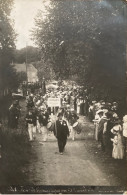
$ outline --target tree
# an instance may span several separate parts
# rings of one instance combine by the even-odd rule
[[[32,63],[35,67],[36,69],[37,67],[38,73],[38,77],[40,81],[43,81],[43,78],[45,78],[45,80],[52,80],[56,79],[56,76],[52,66],[50,63],[51,62],[46,62],[46,63],[42,60],[37,62]]]
[[[91,98],[100,98],[108,100],[112,100],[121,98],[125,98],[124,92],[125,88],[125,42],[126,22],[123,14],[123,10],[126,11],[126,4],[122,1],[115,1],[103,0],[99,2],[94,0],[88,1],[76,0],[71,0],[59,1],[55,0],[50,2],[49,6],[45,8],[48,14],[43,17],[43,12],[40,11],[35,19],[35,27],[33,30],[33,39],[42,52],[41,53],[41,57],[44,62],[50,61],[56,74],[57,78],[61,77],[62,79],[73,78],[74,74],[76,80],[87,88],[92,88],[91,93]],[[117,97],[119,92],[122,97]]]
[[[13,61],[14,57],[15,43],[16,35],[13,28],[13,23],[10,18],[11,11],[13,4],[13,0],[0,0],[0,72],[1,84],[0,88],[4,89],[7,88],[12,88],[17,87],[16,77],[16,73],[11,63]]]
[[[26,62],[26,54],[27,56],[27,62],[30,63],[38,61],[41,59],[40,56],[39,49],[32,46],[28,46],[19,50],[16,50],[15,53],[15,57],[14,61],[17,63],[22,63]]]

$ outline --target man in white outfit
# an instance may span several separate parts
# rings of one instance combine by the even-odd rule
[[[33,141],[33,135],[34,121],[34,117],[32,111],[33,110],[29,110],[27,115],[26,116],[26,120],[28,127],[29,141]]]

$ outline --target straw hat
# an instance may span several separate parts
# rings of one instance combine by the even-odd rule
[[[99,114],[104,112],[104,111],[100,109],[101,110],[99,110],[95,113]]]

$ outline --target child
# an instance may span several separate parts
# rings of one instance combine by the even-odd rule
[[[112,157],[115,159],[123,159],[124,155],[124,148],[122,142],[121,131],[122,133],[122,128],[120,124],[120,120],[117,118],[116,120],[115,118],[114,126],[111,130],[111,131],[114,135],[114,136],[113,140],[111,137],[111,141],[113,142],[113,146]]]

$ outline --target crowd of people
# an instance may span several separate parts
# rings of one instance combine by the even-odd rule
[[[29,138],[31,142],[34,138],[36,131],[37,131],[43,135],[43,141],[47,141],[49,131],[53,132],[58,141],[59,150],[60,154],[63,154],[64,148],[66,144],[67,138],[70,134],[70,132],[72,136],[72,140],[75,140],[75,134],[80,132],[72,125],[76,124],[79,118],[75,110],[74,111],[74,106],[72,102],[70,94],[66,94],[64,90],[63,91],[50,89],[49,91],[48,89],[46,93],[43,97],[39,94],[35,95],[31,94],[27,97],[27,105],[28,113],[26,117],[26,119],[28,126]],[[49,98],[53,98],[51,99],[57,98],[60,103],[60,106],[56,106],[52,105],[53,106],[49,107],[48,102]]]
[[[71,132],[72,140],[75,140],[76,133],[80,133],[82,129],[78,124],[78,120],[80,115],[87,116],[91,122],[94,122],[95,129],[94,136],[97,141],[100,142],[102,150],[112,153],[112,157],[116,159],[123,159],[125,155],[125,150],[127,133],[126,116],[123,119],[124,123],[119,119],[118,112],[119,106],[117,102],[110,103],[102,100],[100,101],[94,101],[90,102],[87,95],[87,90],[83,91],[81,87],[74,86],[70,89],[62,86],[58,89],[53,90],[48,90],[44,96],[40,96],[39,94],[35,96],[31,95],[29,96],[28,107],[34,105],[37,111],[41,113],[41,116],[44,115],[46,120],[45,122],[40,121],[40,115],[38,116],[39,120],[37,120],[37,127],[42,126],[41,131],[44,132],[44,141],[48,140],[47,139],[47,127],[46,127],[51,119],[50,118],[51,115],[61,113],[64,119],[69,127],[69,131]],[[47,101],[49,97],[54,98],[61,98],[61,107],[48,107]]]
[[[110,153],[114,159],[122,159],[125,157],[126,149],[127,128],[127,115],[124,116],[122,120],[120,118],[118,114],[118,106],[119,106],[117,102],[113,102],[112,104],[108,102],[102,100],[98,102],[94,101],[90,104],[89,111],[89,119],[94,122],[95,129],[95,133],[94,134],[95,140],[99,141],[101,143],[101,147],[103,151],[106,151]]]
[[[64,148],[66,144],[67,138],[70,134],[72,140],[75,140],[76,134],[81,133],[82,129],[78,120],[81,115],[89,119],[90,122],[94,123],[94,136],[95,140],[99,142],[103,151],[111,154],[114,159],[123,159],[125,155],[126,146],[127,130],[127,114],[123,118],[123,122],[119,117],[119,106],[117,102],[105,102],[104,100],[96,101],[91,101],[89,98],[88,92],[81,87],[76,85],[70,86],[61,85],[57,88],[51,88],[47,89],[45,94],[39,93],[30,93],[26,96],[27,110],[27,114],[25,118],[28,130],[29,141],[33,141],[37,132],[43,134],[43,141],[47,141],[49,132],[53,132],[58,140],[58,144],[60,153],[63,153]],[[8,122],[9,128],[17,129],[18,125],[18,121],[20,117],[21,108],[18,100],[15,100],[9,109]],[[48,103],[49,98],[57,98],[60,102],[60,106],[49,106]],[[60,139],[57,138],[60,137]]]

